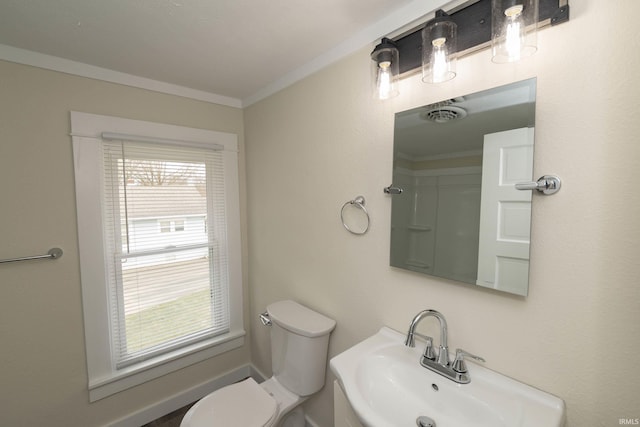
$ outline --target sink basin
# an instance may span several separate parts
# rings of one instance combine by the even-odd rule
[[[467,384],[458,384],[421,366],[419,362],[425,343],[418,341],[414,349],[404,346],[405,335],[384,326],[374,335],[331,359],[330,366],[340,383],[350,403],[362,424],[368,427],[383,427],[416,426],[416,420],[422,416],[430,418],[437,427],[558,427],[564,426],[565,408],[563,400],[471,362],[467,362],[471,382]]]

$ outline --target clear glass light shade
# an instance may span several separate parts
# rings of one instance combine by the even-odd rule
[[[387,39],[383,39],[382,43],[377,46],[371,54],[372,62],[371,68],[372,70],[372,92],[375,99],[385,100],[397,96],[399,93],[398,87],[399,81],[399,53],[397,48],[391,40]]]
[[[422,32],[422,81],[429,83],[440,83],[453,79],[456,75],[456,58],[455,54],[457,51],[457,27],[454,22],[447,20],[439,20],[437,18],[428,22]]]
[[[537,44],[538,0],[492,0],[492,61],[498,63],[505,63],[517,61],[536,52]]]

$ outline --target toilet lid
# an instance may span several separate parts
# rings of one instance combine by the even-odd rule
[[[274,398],[255,382],[251,377],[241,382],[224,387],[208,395],[195,404],[187,413],[181,423],[181,427],[228,427],[232,426],[255,427],[262,427],[270,425],[277,413],[277,404]]]

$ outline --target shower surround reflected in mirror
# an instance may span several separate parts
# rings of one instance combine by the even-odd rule
[[[531,79],[396,113],[395,117],[393,179],[392,186],[402,188],[403,192],[392,197],[390,265],[399,268],[525,296],[528,290],[530,227],[532,191],[516,191],[515,183],[532,181],[536,80]]]

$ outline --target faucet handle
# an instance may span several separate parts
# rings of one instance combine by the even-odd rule
[[[415,332],[411,333],[411,339],[413,343],[415,335],[425,340],[426,344],[424,352],[423,357],[431,360],[435,360],[436,358],[435,354],[433,350],[433,338],[429,336]]]
[[[421,336],[426,340],[426,344],[425,349],[422,357],[430,360],[435,360],[436,358],[435,354],[433,350],[433,340],[431,337],[424,335],[426,336]]]
[[[457,349],[455,359],[452,365],[453,370],[459,373],[466,373],[467,369],[466,364],[464,360],[465,357],[469,357],[476,360],[484,362],[486,361],[483,358],[472,354],[466,351],[461,349]]]

